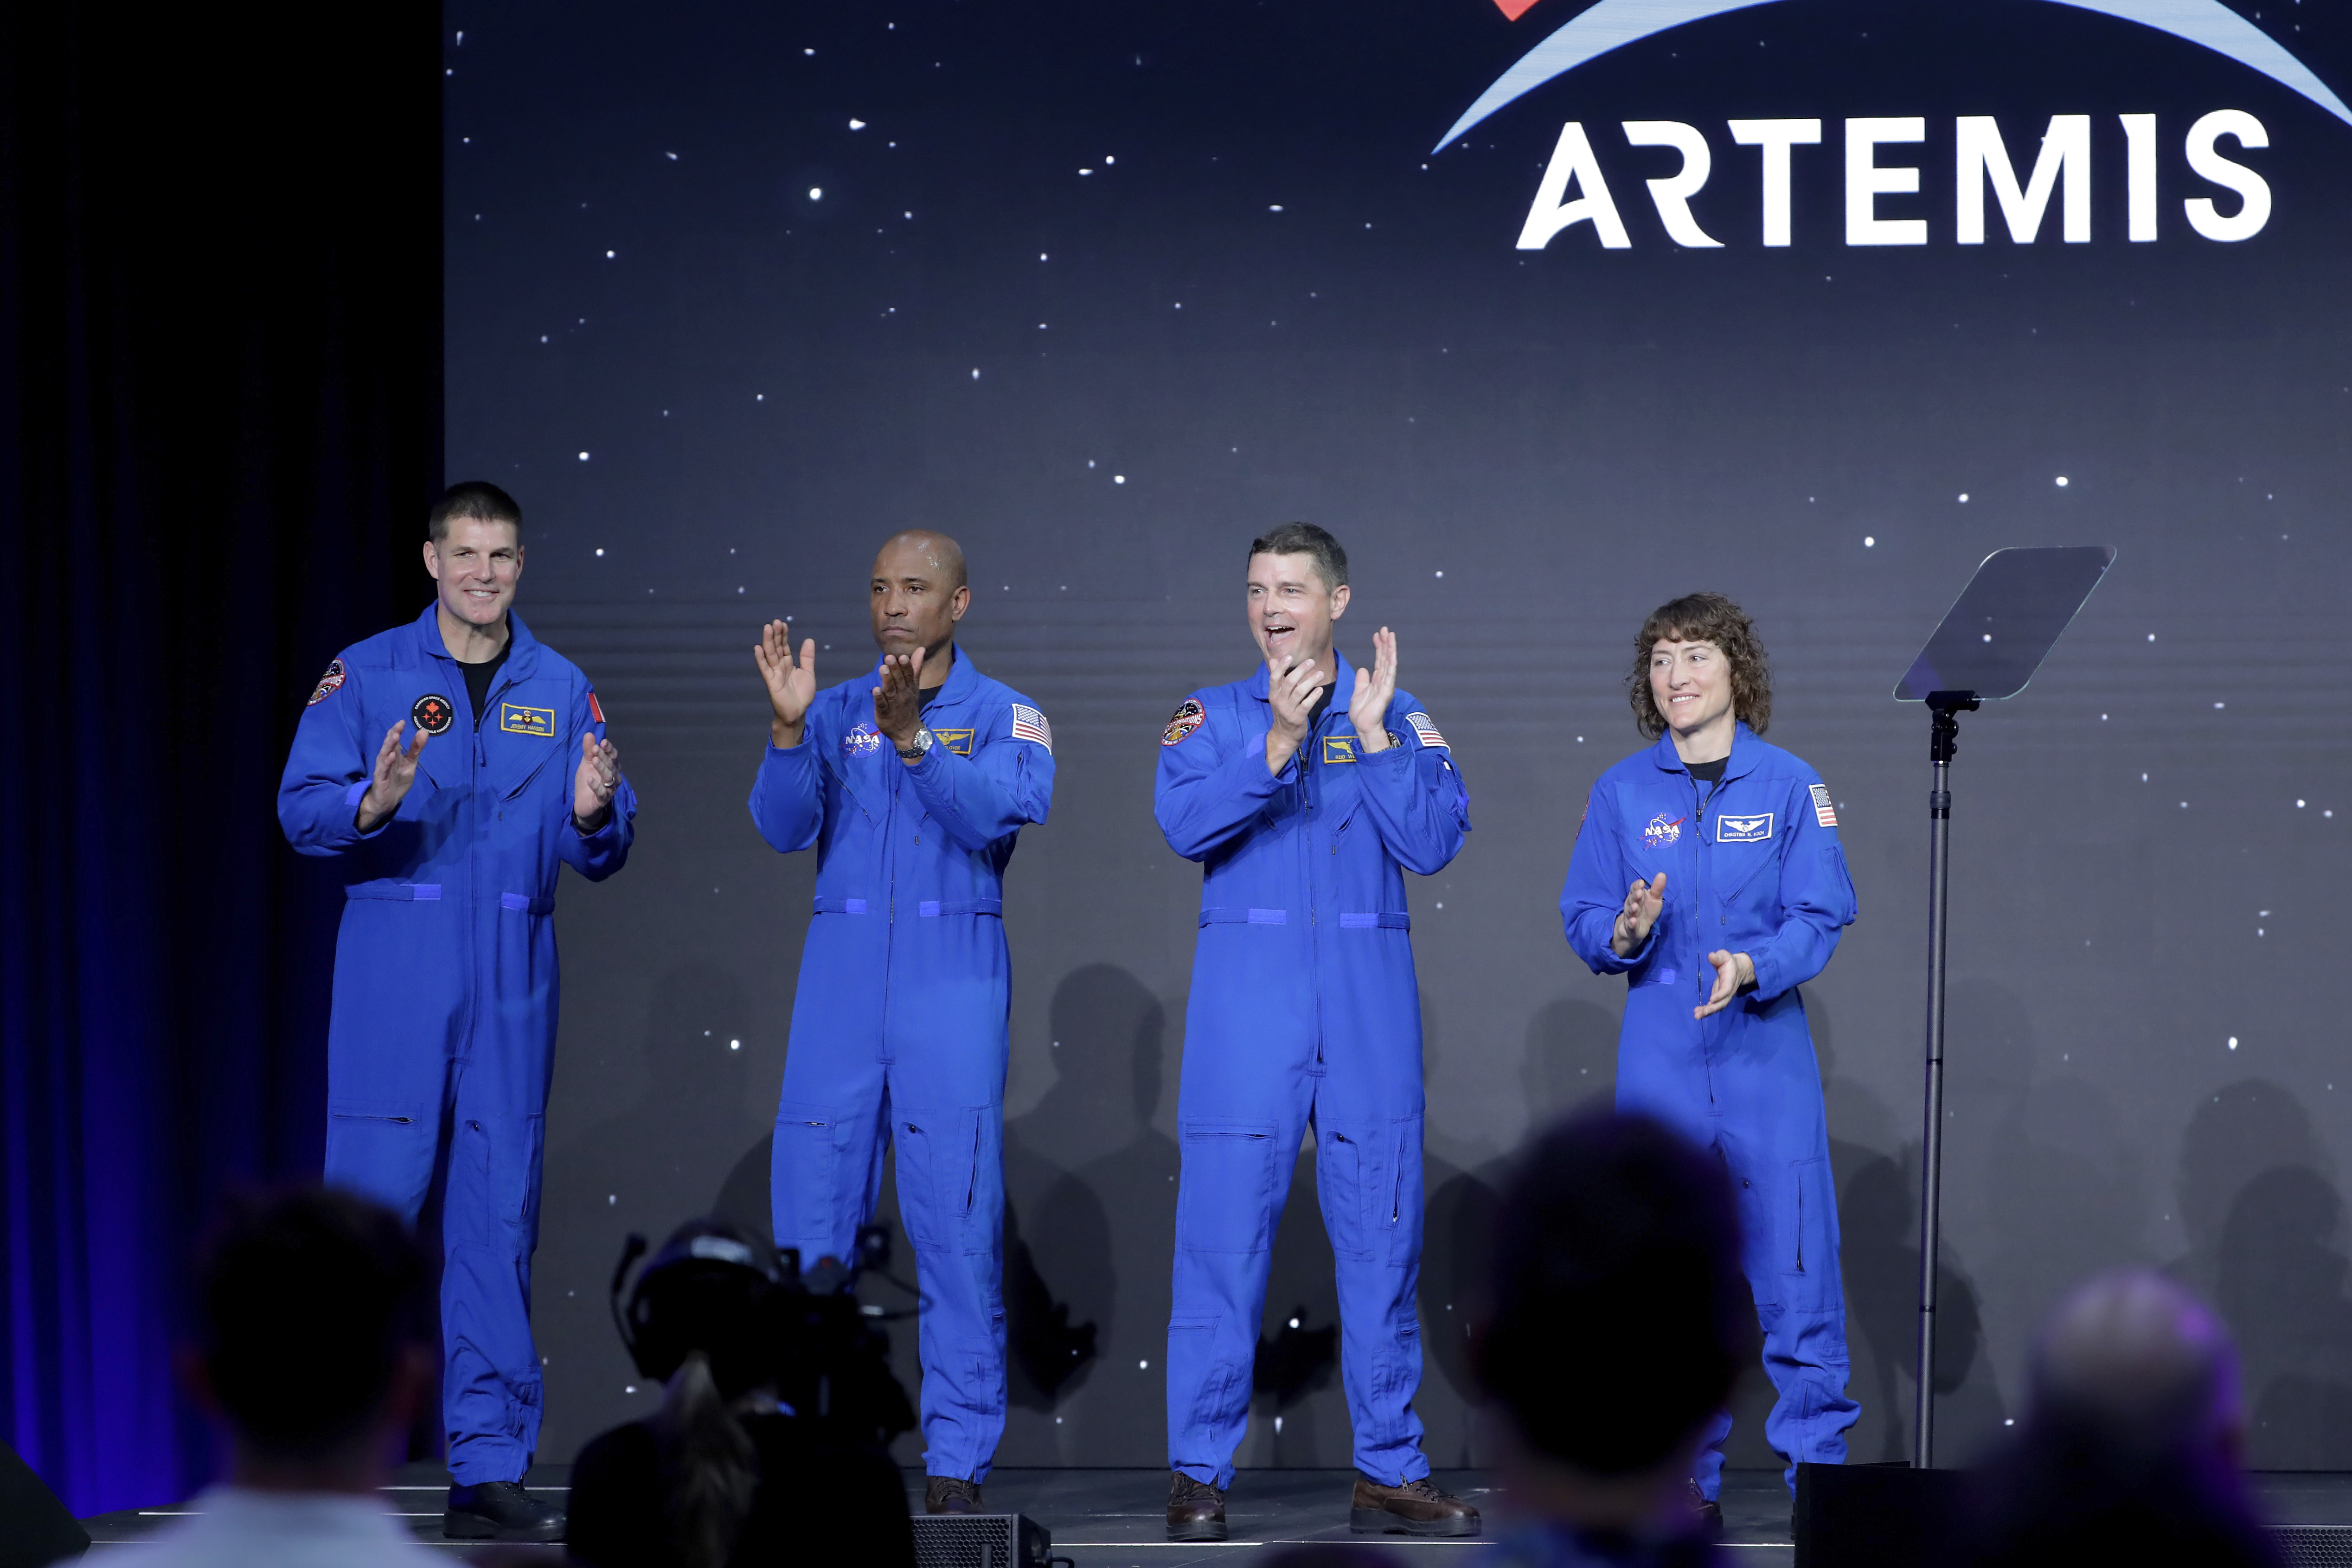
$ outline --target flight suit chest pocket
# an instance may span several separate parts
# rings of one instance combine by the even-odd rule
[[[1180,1249],[1195,1251],[1250,1253],[1269,1250],[1283,1185],[1277,1182],[1278,1132],[1274,1124],[1193,1122],[1181,1127],[1181,1166],[1177,1218],[1177,1239]]]

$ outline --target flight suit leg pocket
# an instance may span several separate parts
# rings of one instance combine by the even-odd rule
[[[1192,1122],[1181,1126],[1181,1159],[1176,1235],[1180,1249],[1198,1251],[1255,1252],[1269,1249],[1280,1197],[1276,1166],[1279,1131],[1274,1124]]]
[[[1782,1185],[1776,1237],[1782,1300],[1790,1310],[1801,1313],[1817,1312],[1833,1298],[1839,1276],[1832,1239],[1834,1228],[1830,1163],[1825,1156],[1790,1162]]]
[[[1374,1230],[1370,1210],[1378,1207],[1370,1194],[1382,1185],[1378,1178],[1380,1158],[1361,1130],[1318,1124],[1316,1169],[1318,1202],[1335,1258],[1365,1260],[1372,1258]]]
[[[388,1205],[413,1225],[421,1211],[431,1184],[438,1143],[437,1117],[424,1105],[401,1106],[359,1101],[331,1105],[323,1172],[325,1182],[357,1192]]]
[[[841,1226],[839,1211],[851,1194],[845,1170],[849,1125],[838,1108],[816,1102],[782,1102],[775,1124],[772,1173],[772,1199],[777,1243],[783,1246],[804,1246],[821,1239],[829,1250]]]
[[[1001,1158],[989,1134],[992,1117],[989,1106],[903,1112],[891,1127],[898,1155],[898,1186],[902,1218],[911,1241],[919,1248],[975,1253],[989,1251],[986,1232],[998,1207],[994,1199],[1000,1172],[992,1164]]]

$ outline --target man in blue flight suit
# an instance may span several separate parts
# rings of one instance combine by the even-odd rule
[[[544,1113],[557,1028],[559,985],[551,908],[560,864],[598,882],[623,866],[632,840],[635,803],[585,674],[533,637],[510,610],[523,563],[520,507],[496,486],[457,485],[432,507],[423,557],[438,595],[415,622],[346,648],[312,692],[280,784],[278,814],[299,852],[339,858],[346,895],[333,977],[325,1179],[381,1199],[414,1224],[442,1169],[444,1417],[452,1484],[443,1527],[454,1540],[560,1541],[564,1515],[520,1489],[540,1430],[542,1382],[529,1318],[530,1261],[537,1238]]]
[[[772,1186],[775,1239],[813,1265],[822,1257],[845,1258],[878,1201],[884,1150],[895,1146],[900,1211],[918,1261],[927,1513],[973,1512],[1005,1422],[1002,1125],[1009,1039],[1009,958],[1003,925],[1002,879],[1023,825],[1046,821],[1055,771],[1048,723],[1025,696],[981,674],[954,649],[955,627],[971,602],[961,549],[944,535],[912,529],[886,541],[873,566],[869,609],[880,664],[820,694],[812,639],[793,656],[787,625],[769,622],[753,652],[772,700],[771,740],[749,802],[761,836],[780,853],[818,849],[815,910],[804,944],[774,1140]]]
[[[1569,943],[1596,973],[1629,975],[1615,1091],[1619,1109],[1654,1114],[1720,1155],[1738,1187],[1748,1276],[1764,1334],[1764,1364],[1778,1395],[1765,1428],[1793,1488],[1798,1462],[1843,1463],[1858,1406],[1845,1394],[1849,1368],[1834,1199],[1822,1086],[1799,987],[1822,972],[1857,912],[1830,794],[1811,767],[1759,738],[1770,718],[1769,673],[1748,617],[1723,595],[1699,592],[1661,606],[1642,627],[1628,689],[1638,727],[1656,744],[1607,770],[1591,789],[1560,902]],[[1719,1483],[1729,1416],[1716,1418],[1692,1479],[1694,1506],[1719,1529]]]
[[[1454,1536],[1476,1534],[1477,1511],[1433,1485],[1412,1403],[1422,1372],[1415,1301],[1423,1228],[1423,1069],[1419,1004],[1402,869],[1432,875],[1452,862],[1468,829],[1465,791],[1441,733],[1396,681],[1396,640],[1382,627],[1370,670],[1353,668],[1331,651],[1332,628],[1349,602],[1345,551],[1322,528],[1293,522],[1252,542],[1247,570],[1247,620],[1266,664],[1250,679],[1197,691],[1178,708],[1162,736],[1155,814],[1171,848],[1204,866],[1202,904],[1188,1010],[1179,1112],[1181,1160],[1166,1383],[1171,1477],[1166,1520],[1171,1540],[1223,1540],[1234,1456],[1244,1430],[1273,1239],[1305,1128],[1316,1129],[1318,1194],[1335,1258],[1342,1336],[1342,1369],[1359,1473],[1349,1511],[1354,1531]]]

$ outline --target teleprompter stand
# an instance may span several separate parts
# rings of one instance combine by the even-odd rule
[[[1986,558],[1894,691],[1896,700],[1925,702],[1929,711],[1932,770],[1927,1025],[1915,1466],[1922,1471],[1932,1467],[1935,1343],[1937,1301],[1949,859],[1949,767],[1957,747],[1959,715],[2021,692],[2116,559],[2113,548],[2096,547],[2003,549]]]

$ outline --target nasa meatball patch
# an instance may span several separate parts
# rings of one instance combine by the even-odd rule
[[[1205,711],[1199,700],[1187,698],[1175,712],[1163,731],[1162,745],[1167,747],[1178,745],[1199,728],[1205,720]]]
[[[884,738],[871,724],[861,724],[844,735],[841,747],[845,755],[859,757],[872,756],[879,752],[884,747]]]
[[[332,661],[305,705],[315,706],[331,695],[343,685],[347,677],[347,671],[342,662],[339,658]]]
[[[1810,787],[1818,825],[1823,828],[1835,829],[1838,825],[1837,817],[1829,792],[1824,785],[1817,783]]]
[[[436,694],[420,696],[412,706],[411,718],[420,732],[426,735],[437,736],[448,730],[454,720],[454,707],[447,697]]]
[[[1645,826],[1643,835],[1645,845],[1653,850],[1677,842],[1682,835],[1683,818],[1668,818],[1662,812],[1654,816]]]

